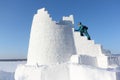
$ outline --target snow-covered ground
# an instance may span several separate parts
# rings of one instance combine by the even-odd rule
[[[26,64],[26,61],[0,61],[0,72],[2,70],[3,71],[10,72],[14,72],[18,64]]]
[[[14,80],[14,73],[17,66],[17,65],[21,64],[25,64],[27,62],[25,61],[0,61],[0,80]]]

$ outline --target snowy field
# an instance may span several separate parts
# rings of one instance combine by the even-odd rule
[[[25,64],[27,62],[25,61],[0,61],[0,80],[14,80],[14,73],[17,66],[17,65],[21,64]]]

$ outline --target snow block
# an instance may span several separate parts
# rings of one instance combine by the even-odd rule
[[[94,68],[86,66],[76,65],[72,65],[71,63],[70,68],[70,80],[119,80],[118,78],[119,76],[115,74],[117,73],[113,71],[109,71],[101,69]]]
[[[108,57],[108,62],[109,66],[115,67],[120,66],[120,56],[116,56],[113,55],[109,56]]]
[[[102,55],[104,56],[99,56],[97,57],[97,61],[98,67],[103,68],[108,68],[108,56]]]
[[[94,66],[97,67],[97,61],[96,57],[93,57],[85,55],[73,55],[71,58],[71,63],[74,63],[84,65]]]
[[[39,65],[33,66],[23,65],[19,65],[16,70],[15,75],[15,80],[69,80],[69,70],[67,65],[65,64],[56,64],[58,65],[43,66],[37,66]]]

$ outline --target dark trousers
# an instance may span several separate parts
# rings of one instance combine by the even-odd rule
[[[87,31],[88,30],[83,30],[85,31],[80,31],[80,35],[83,36],[85,35],[89,41],[90,40],[91,40],[90,36]]]

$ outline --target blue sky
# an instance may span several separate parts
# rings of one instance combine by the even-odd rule
[[[30,31],[33,17],[35,13],[36,13],[38,9],[45,7],[48,11],[54,20],[59,21],[62,17],[63,16],[67,16],[71,14],[75,15],[74,16],[75,22],[75,28],[80,20],[83,24],[88,26],[89,28],[89,30],[88,31],[91,36],[91,38],[95,40],[96,43],[99,43],[103,45],[103,47],[111,50],[115,52],[116,53],[120,53],[120,0],[0,0],[0,58],[25,58],[27,57],[27,53],[29,40]]]

